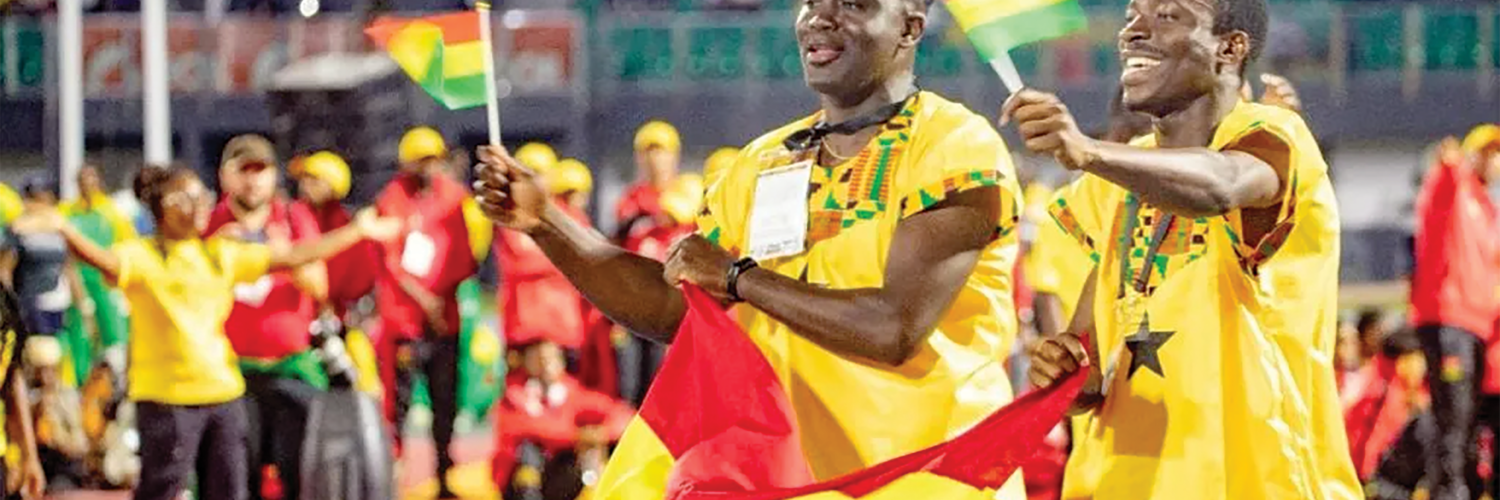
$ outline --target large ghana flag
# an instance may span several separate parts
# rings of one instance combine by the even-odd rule
[[[1043,445],[1044,437],[1060,420],[1085,383],[1085,370],[1045,390],[1028,393],[952,440],[828,481],[816,482],[803,455],[799,433],[786,390],[758,348],[712,297],[691,286],[685,291],[689,310],[638,416],[630,424],[591,497],[595,500],[663,498],[670,500],[705,500],[850,499],[973,498],[997,489]]]
[[[366,28],[365,32],[378,46],[387,51],[408,76],[415,81],[436,100],[451,110],[470,108],[486,104],[485,57],[491,57],[481,40],[480,23],[488,12],[465,11],[411,19],[384,17],[377,19]]]

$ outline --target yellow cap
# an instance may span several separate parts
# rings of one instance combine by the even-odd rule
[[[441,158],[446,156],[447,152],[446,142],[441,134],[433,128],[423,126],[411,129],[404,135],[399,144],[398,151],[398,160],[402,163],[410,163],[434,157]]]
[[[559,160],[554,167],[546,171],[545,176],[549,189],[554,195],[572,192],[591,192],[593,181],[589,168],[583,163],[575,159],[569,159]]]
[[[549,146],[542,143],[532,142],[524,145],[516,151],[514,157],[523,165],[535,172],[544,173],[551,169],[559,160],[555,151]]]
[[[1469,153],[1478,153],[1488,147],[1500,147],[1500,126],[1493,124],[1483,124],[1476,127],[1467,135],[1462,144],[1464,150]]]
[[[322,181],[328,184],[338,199],[343,199],[349,193],[351,180],[349,166],[341,157],[329,151],[320,151],[300,160],[294,175],[305,175]]]
[[[706,160],[704,166],[704,177],[713,178],[716,174],[729,169],[738,158],[740,153],[739,149],[726,147],[714,151]]]
[[[680,151],[681,145],[680,137],[677,130],[671,125],[662,121],[651,121],[640,128],[635,137],[634,146],[637,151],[642,151],[654,147],[660,147],[675,152]]]
[[[660,205],[667,215],[680,224],[688,224],[693,222],[702,208],[703,200],[703,177],[693,174],[683,174],[674,179],[667,190],[663,192],[659,200]]]

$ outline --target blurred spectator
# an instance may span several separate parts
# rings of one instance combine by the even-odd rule
[[[1418,480],[1424,474],[1425,464],[1417,437],[1417,425],[1408,426],[1414,417],[1424,412],[1428,403],[1424,380],[1427,367],[1414,331],[1407,329],[1392,335],[1382,341],[1380,351],[1360,370],[1355,382],[1347,386],[1345,420],[1353,460],[1361,479],[1376,483],[1395,482],[1403,484],[1408,499]],[[1398,439],[1414,441],[1404,445],[1397,444]],[[1400,437],[1404,433],[1412,433],[1411,439]],[[1405,449],[1392,449],[1403,445]]]
[[[9,227],[16,230],[0,232],[0,276],[0,281],[13,287],[20,299],[26,325],[33,335],[56,335],[63,327],[64,313],[74,300],[81,298],[82,290],[73,279],[66,246],[61,234],[55,231],[29,231],[40,223],[40,217],[56,206],[56,184],[40,177],[32,177],[23,185],[24,211]]]
[[[80,263],[76,269],[86,296],[75,304],[76,317],[86,324],[92,324],[94,329],[91,333],[78,325],[70,325],[65,346],[71,357],[74,381],[83,381],[94,364],[94,349],[106,349],[124,343],[128,326],[123,300],[118,292],[96,268]],[[72,225],[97,244],[106,247],[138,237],[133,221],[126,217],[107,193],[97,167],[86,164],[78,173],[79,198],[61,204],[61,209]]]
[[[638,180],[626,192],[616,207],[617,239],[624,249],[658,260],[666,260],[665,251],[673,241],[671,234],[679,230],[662,208],[662,195],[678,175],[682,139],[672,125],[659,121],[652,121],[639,128],[634,140],[634,151]],[[640,405],[664,355],[664,347],[638,336],[630,335],[623,343],[620,357],[621,395],[633,404]]]
[[[60,373],[63,354],[61,345],[56,337],[30,337],[26,344],[24,357],[33,387],[30,392],[39,456],[48,478],[48,492],[65,491],[84,486],[86,476],[84,461],[90,450],[90,445],[83,428],[79,392],[62,384]]]

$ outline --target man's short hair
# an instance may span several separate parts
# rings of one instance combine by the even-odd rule
[[[1241,74],[1258,59],[1263,50],[1267,36],[1269,20],[1268,9],[1266,0],[1216,0],[1216,9],[1212,31],[1217,36],[1233,31],[1243,31],[1249,36],[1250,42],[1249,52],[1240,70]]]

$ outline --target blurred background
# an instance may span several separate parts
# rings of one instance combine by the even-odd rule
[[[789,0],[505,0],[494,11],[504,141],[511,146],[538,139],[590,164],[598,180],[594,207],[609,207],[634,174],[630,138],[643,122],[662,118],[681,129],[686,170],[692,170],[713,148],[738,145],[813,108],[815,98],[803,86],[791,28],[794,4]],[[1349,284],[1395,280],[1409,268],[1403,250],[1413,192],[1424,169],[1426,144],[1500,116],[1495,66],[1500,65],[1500,7],[1489,1],[1273,0],[1271,35],[1260,70],[1287,75],[1300,90],[1308,118],[1333,168],[1344,221],[1344,277]],[[381,120],[340,120],[333,124],[284,123],[296,107],[278,91],[278,74],[287,80],[309,61],[322,60],[324,68],[357,63],[356,55],[373,51],[360,31],[373,14],[467,9],[466,0],[168,0],[167,48],[170,67],[172,156],[198,169],[212,169],[224,142],[236,133],[257,132],[274,136],[286,151],[343,144],[290,144],[286,138],[312,127],[349,129],[334,135],[367,137],[355,158],[356,201],[371,195],[384,178],[358,173],[389,171],[399,131],[409,124],[431,124],[467,148],[484,141],[483,110],[445,111],[394,72],[342,83],[362,93],[361,109],[339,112]],[[55,171],[58,163],[58,4],[51,0],[0,0],[0,177],[14,182],[29,172]],[[103,167],[107,183],[120,187],[142,158],[143,122],[140,0],[68,0],[83,2],[82,50],[85,154]],[[1124,17],[1122,0],[1084,0],[1092,24],[1085,35],[1017,50],[1014,56],[1029,85],[1059,90],[1087,127],[1099,124],[1118,72],[1113,39]],[[921,84],[992,116],[1007,93],[938,7],[933,9],[934,22],[917,63]],[[1031,163],[1043,177],[1053,175],[1040,161]],[[595,218],[607,233],[614,221]],[[321,105],[338,108],[329,96]]]

